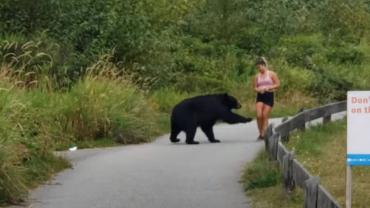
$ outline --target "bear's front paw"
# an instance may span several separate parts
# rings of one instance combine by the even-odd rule
[[[244,120],[245,123],[250,122],[254,119],[251,118],[245,118],[245,122]]]

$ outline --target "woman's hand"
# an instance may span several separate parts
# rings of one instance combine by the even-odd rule
[[[267,88],[266,87],[266,91],[271,92],[275,92],[276,90],[276,86],[271,86]]]
[[[262,94],[266,92],[268,90],[264,87],[259,87],[261,88],[257,88],[256,92],[257,90],[257,92]]]

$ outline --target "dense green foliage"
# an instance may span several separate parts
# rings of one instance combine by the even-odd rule
[[[282,84],[279,92],[277,109],[281,112],[295,112],[294,107],[343,99],[348,89],[366,89],[370,80],[369,62],[370,42],[369,36],[370,2],[363,0],[354,1],[344,0],[196,0],[105,0],[1,0],[0,6],[0,112],[1,133],[0,158],[0,202],[21,198],[30,176],[39,174],[31,174],[26,162],[46,155],[50,157],[52,150],[64,148],[73,143],[100,139],[106,137],[117,137],[121,143],[145,142],[168,122],[167,115],[174,104],[185,97],[212,92],[228,91],[235,95],[247,106],[253,105],[254,94],[250,87],[250,79],[255,74],[254,59],[263,54],[270,62],[270,67],[279,74]],[[14,148],[19,148],[21,153],[14,153]]]
[[[271,61],[273,68],[285,77],[295,77],[297,71],[306,75],[297,77],[305,84],[297,89],[316,96],[325,94],[329,100],[343,98],[343,91],[352,88],[363,88],[368,87],[359,80],[355,80],[357,73],[351,71],[362,72],[369,60],[367,56],[369,49],[368,39],[369,19],[369,5],[368,1],[327,0],[323,1],[283,0],[274,1],[230,0],[195,1],[181,0],[174,2],[163,0],[128,0],[124,1],[112,0],[105,1],[87,0],[44,1],[4,0],[0,5],[0,41],[14,42],[21,45],[28,41],[41,42],[36,50],[43,52],[50,57],[53,63],[41,68],[53,76],[57,88],[68,86],[84,74],[87,66],[95,62],[101,54],[112,54],[114,63],[120,66],[120,70],[130,72],[147,81],[155,89],[170,85],[181,91],[216,91],[229,90],[236,86],[235,82],[246,83],[253,72],[253,60],[258,55],[266,55]],[[11,49],[6,50],[2,49],[2,54],[15,51]],[[283,83],[287,91],[291,85]]]

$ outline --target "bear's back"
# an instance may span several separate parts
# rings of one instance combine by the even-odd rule
[[[216,110],[219,109],[219,105],[222,103],[221,100],[220,96],[217,94],[212,94],[210,95],[205,95],[193,97],[185,99],[176,105],[173,109],[172,114],[183,114],[181,115],[188,114],[192,114],[196,113],[198,115],[211,113],[211,114],[215,113]]]

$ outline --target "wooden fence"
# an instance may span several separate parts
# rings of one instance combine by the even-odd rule
[[[298,113],[293,117],[284,121],[274,129],[272,125],[268,126],[265,142],[265,147],[270,159],[273,160],[278,161],[283,172],[284,187],[287,192],[292,191],[297,186],[305,190],[305,197],[304,208],[339,208],[340,206],[324,187],[319,184],[319,178],[311,175],[303,166],[300,162],[295,159],[293,152],[289,152],[282,142],[288,142],[290,133],[295,130],[304,130],[308,122],[317,119],[322,118],[324,123],[331,121],[331,115],[335,113],[346,111],[346,101],[343,101],[319,107],[314,109],[304,110]]]

